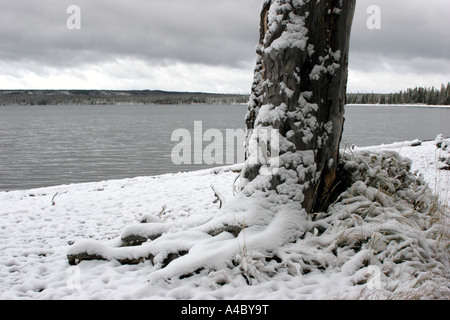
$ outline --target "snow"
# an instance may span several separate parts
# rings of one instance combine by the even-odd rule
[[[265,52],[269,54],[273,51],[277,51],[283,48],[298,48],[304,51],[307,47],[308,37],[307,38],[308,30],[305,26],[305,17],[296,15],[292,10],[291,4],[280,1],[274,1],[271,6],[268,15],[268,31],[263,42],[265,46]],[[282,34],[274,40],[272,39],[281,27],[279,26],[283,26]],[[297,7],[304,5],[300,0],[292,4]],[[289,12],[288,19],[284,20],[286,12]]]
[[[443,205],[450,205],[449,172],[441,160],[450,158],[445,147],[450,141],[441,136],[435,141],[425,142],[412,141],[344,151],[343,155],[347,169],[352,171],[356,180],[327,211],[309,216],[289,197],[290,189],[278,193],[260,187],[271,177],[263,177],[248,184],[241,193],[235,194],[234,184],[243,165],[238,165],[194,172],[46,188],[23,191],[0,192],[0,299],[319,299],[450,298],[448,242],[450,234],[447,208],[433,212],[435,193]],[[70,266],[67,256],[84,253],[98,258]],[[146,239],[138,246],[123,246],[125,238],[139,235]],[[217,194],[223,201],[223,209],[218,209]],[[419,171],[422,177],[414,176],[413,171]],[[380,276],[374,280],[371,274]]]
[[[316,81],[320,79],[322,73],[326,74],[327,73],[328,73],[333,76],[340,67],[340,64],[336,63],[336,62],[340,62],[341,57],[341,53],[339,49],[335,52],[333,52],[329,47],[329,54],[324,57],[320,56],[319,59],[321,63],[320,65],[315,65],[312,70],[310,74],[310,79],[312,80],[316,80]],[[335,62],[334,62],[328,63],[328,67],[324,65],[330,60],[330,54],[331,56]]]

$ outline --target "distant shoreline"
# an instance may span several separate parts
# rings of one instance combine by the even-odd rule
[[[421,108],[450,108],[450,105],[435,105],[417,104],[348,104],[345,106],[353,106],[372,107],[381,107],[379,106],[386,107],[402,107]]]
[[[113,105],[117,106],[136,105],[203,105],[207,104],[212,105],[246,105],[250,98],[250,94],[228,94],[197,92],[176,92],[156,90],[0,90],[0,106],[43,106],[47,105],[52,106],[66,105],[81,106],[88,106]],[[349,93],[346,100],[351,102],[346,106],[386,106],[397,107],[440,108],[450,108],[450,105],[442,105],[418,103],[400,103],[395,104],[369,103],[354,103],[354,98],[361,94],[355,94]]]
[[[5,106],[3,107],[11,106],[9,107],[21,106],[25,107],[27,106],[31,107],[46,106],[50,107],[69,106],[77,107],[86,106],[98,107],[102,106],[106,107],[111,106],[120,106],[124,107],[131,106],[159,106],[163,105],[170,106],[181,106],[210,105],[224,105],[241,106],[245,107],[249,104],[246,102],[237,103],[233,102],[209,102],[204,103],[118,103],[92,104],[86,103],[76,104],[72,103],[50,104],[16,104],[12,103],[4,104],[0,103],[0,107]],[[446,109],[450,109],[450,105],[435,105],[413,104],[347,104],[346,107],[374,107],[413,108],[423,108]]]
[[[0,105],[103,105],[171,105],[194,104],[240,104],[247,103],[249,99],[249,95],[243,94],[225,94],[194,92],[173,92],[154,90],[0,90]]]

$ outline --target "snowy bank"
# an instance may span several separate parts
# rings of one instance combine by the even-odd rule
[[[0,192],[0,299],[319,299],[450,298],[449,243],[448,205],[450,201],[448,161],[450,140],[439,137],[436,141],[420,143],[416,141],[345,151],[342,156],[350,187],[343,191],[328,210],[313,216],[306,215],[292,202],[274,197],[270,199],[253,197],[250,202],[241,194],[235,194],[234,185],[241,165],[194,172],[11,192]]]

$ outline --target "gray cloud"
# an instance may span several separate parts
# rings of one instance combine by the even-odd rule
[[[116,56],[133,56],[152,61],[172,60],[190,63],[237,66],[254,58],[254,48],[257,40],[258,24],[258,16],[261,0],[231,1],[206,1],[202,0],[176,1],[157,0],[109,1],[101,0],[93,1],[81,0],[77,2],[81,10],[81,30],[71,31],[66,28],[66,9],[71,2],[65,1],[44,1],[44,3],[33,1],[23,1],[11,2],[0,12],[0,37],[2,44],[0,51],[0,58],[7,60],[30,59],[57,66],[85,63],[93,63]],[[29,6],[24,6],[22,2],[27,2]]]
[[[0,77],[0,86],[12,79],[27,86],[32,81],[20,82],[31,74],[37,77],[64,75],[64,79],[76,78],[88,79],[83,70],[95,69],[106,78],[126,72],[123,62],[135,59],[144,63],[148,66],[140,70],[134,65],[126,83],[116,79],[117,88],[136,84],[146,78],[153,79],[155,67],[162,74],[164,69],[174,71],[173,65],[183,65],[183,76],[187,79],[186,72],[211,72],[212,68],[219,70],[230,68],[240,73],[237,78],[242,79],[246,73],[251,80],[258,34],[260,9],[264,0],[171,0],[74,0],[28,0],[12,1],[0,0],[2,9],[0,13],[0,71],[5,72]],[[418,79],[433,79],[437,82],[446,82],[450,76],[450,42],[447,34],[450,29],[450,20],[446,16],[450,9],[450,2],[439,0],[359,0],[352,33],[349,87],[354,90],[378,91],[371,77],[375,74],[403,78],[398,84],[415,86]],[[66,10],[71,3],[81,7],[81,30],[69,31],[66,26],[67,15]],[[369,15],[366,11],[369,5],[378,5],[381,9],[381,30],[369,30],[366,25]],[[147,85],[166,87],[176,76],[166,75],[167,84],[152,82]],[[250,87],[241,87],[245,82],[241,80],[239,84],[223,84],[231,88],[239,86],[242,91],[248,91]],[[201,78],[211,79],[210,75],[196,75],[197,87],[202,87]],[[114,73],[114,63],[120,60],[122,69]],[[188,68],[188,65],[204,65],[204,69],[197,67]],[[229,74],[224,75],[217,81],[225,81]],[[136,74],[136,80],[129,79]],[[361,81],[365,76],[368,81]],[[106,64],[107,68],[99,69]]]
[[[447,16],[450,11],[450,2],[440,0],[429,0],[425,2],[420,0],[398,0],[394,1],[380,0],[358,0],[357,10],[354,22],[351,49],[353,56],[367,56],[367,63],[358,65],[359,68],[372,69],[371,63],[374,57],[390,64],[389,60],[398,64],[407,64],[411,62],[410,68],[414,68],[414,60],[419,59],[425,60],[430,58],[430,66],[442,71],[441,66],[435,64],[436,60],[445,60],[449,61],[450,43],[448,36],[448,30],[450,30],[450,20]],[[370,15],[366,11],[369,5],[378,5],[381,10],[381,30],[369,30],[366,25],[367,20]]]
[[[404,85],[410,87],[420,85],[428,86],[437,85],[450,80],[450,43],[447,30],[450,30],[450,21],[447,17],[447,13],[450,12],[450,2],[438,0],[429,0],[425,2],[420,0],[398,0],[394,1],[380,0],[358,0],[352,33],[350,64],[350,89],[365,91],[383,91],[387,92],[406,89]],[[381,30],[371,30],[367,28],[367,20],[371,14],[366,12],[369,5],[377,5],[381,10]],[[383,77],[376,83],[372,78]],[[361,82],[363,72],[367,81]],[[352,72],[359,75],[352,78]]]

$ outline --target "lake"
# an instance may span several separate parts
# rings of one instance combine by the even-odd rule
[[[148,176],[214,167],[219,165],[174,165],[171,157],[172,149],[179,143],[171,141],[172,133],[178,129],[185,129],[194,135],[194,121],[202,121],[202,130],[217,129],[225,134],[226,129],[245,129],[244,119],[246,112],[246,106],[234,105],[200,105],[144,106],[128,105],[124,106],[0,106],[0,190],[17,190],[66,184]],[[343,145],[367,146],[414,139],[429,140],[434,139],[439,134],[450,137],[450,108],[393,107],[383,106],[352,106],[347,106]]]

